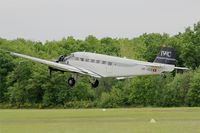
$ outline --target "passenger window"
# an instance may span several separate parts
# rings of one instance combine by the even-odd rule
[[[108,65],[112,65],[112,62],[108,62]]]
[[[89,62],[89,59],[85,59],[86,62]]]
[[[91,59],[91,62],[94,63],[96,61],[93,59]]]
[[[81,61],[84,61],[84,58],[80,58]]]
[[[100,63],[100,60],[96,60],[96,63]]]
[[[106,61],[102,61],[102,64],[106,64]]]

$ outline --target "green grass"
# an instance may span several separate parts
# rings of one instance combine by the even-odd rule
[[[68,109],[62,110],[58,109],[48,110],[0,110],[0,133],[200,133],[200,108],[133,108],[131,109],[107,109],[106,111],[102,111],[102,109]],[[155,119],[157,123],[150,123],[151,118]]]

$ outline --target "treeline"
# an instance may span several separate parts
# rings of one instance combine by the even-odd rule
[[[144,34],[138,37],[132,39],[122,38],[109,38],[109,37],[98,39],[93,36],[89,36],[84,40],[79,40],[72,37],[63,38],[61,41],[47,41],[44,43],[22,39],[8,40],[0,38],[0,51],[0,108],[80,108],[103,107],[122,107],[145,106],[154,106],[158,107],[169,106],[200,106],[200,31],[200,22],[191,27],[186,28],[184,32],[170,37],[167,33],[161,34],[154,33],[148,34]],[[89,77],[85,76],[80,76],[77,81],[76,85],[72,88],[67,85],[66,82],[71,73],[63,74],[59,72],[54,72],[51,78],[49,78],[48,66],[47,66],[11,56],[5,50],[13,51],[49,60],[55,60],[61,55],[67,55],[73,52],[80,51],[86,51],[118,56],[148,61],[153,61],[160,50],[163,46],[175,47],[177,54],[177,66],[185,66],[191,69],[183,73],[175,71],[164,75],[145,76],[137,77],[120,81],[111,78],[101,79],[99,87],[94,89],[89,85]]]

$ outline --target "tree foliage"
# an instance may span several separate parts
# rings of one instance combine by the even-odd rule
[[[130,39],[126,38],[113,38],[107,37],[99,39],[94,36],[90,35],[83,40],[76,39],[70,36],[59,41],[47,41],[43,43],[35,41],[27,40],[20,38],[13,40],[8,40],[0,38],[0,51],[0,104],[6,105],[6,107],[16,107],[20,108],[24,107],[47,108],[53,107],[68,108],[108,107],[135,106],[200,106],[200,32],[200,22],[191,27],[186,28],[184,32],[173,36],[166,34],[153,33],[149,34],[146,33],[138,37]],[[6,51],[13,51],[49,60],[56,60],[61,55],[67,55],[73,52],[82,51],[93,52],[142,60],[149,61],[153,61],[163,45],[176,48],[177,58],[177,65],[189,67],[192,71],[177,74],[174,72],[171,74],[152,76],[136,77],[132,79],[127,79],[123,81],[116,81],[118,80],[108,78],[100,80],[100,84],[98,88],[94,89],[90,86],[88,77],[81,77],[73,88],[66,85],[66,81],[70,74],[68,73],[63,74],[59,72],[54,72],[51,79],[48,76],[48,71],[47,66],[10,56]]]

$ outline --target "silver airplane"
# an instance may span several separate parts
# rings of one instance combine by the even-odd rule
[[[21,54],[13,52],[10,52],[10,54],[16,56],[27,59],[32,61],[37,62],[48,65],[50,70],[50,74],[51,76],[51,71],[59,71],[66,72],[68,71],[72,73],[72,75],[68,80],[69,87],[70,86],[74,86],[77,78],[77,74],[90,75],[88,76],[93,77],[91,81],[92,87],[97,87],[99,84],[98,78],[112,77],[115,78],[119,80],[122,79],[131,78],[135,76],[146,75],[152,75],[161,74],[165,72],[171,72],[175,69],[187,70],[189,68],[181,67],[175,67],[176,60],[175,57],[175,51],[173,48],[163,47],[160,52],[154,61],[155,62],[148,62],[135,60],[112,56],[94,53],[86,52],[75,52],[66,57],[64,56],[60,56],[58,60],[54,62]]]

